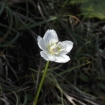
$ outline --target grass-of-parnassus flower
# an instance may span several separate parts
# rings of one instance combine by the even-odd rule
[[[70,52],[73,46],[73,42],[71,41],[67,41],[69,40],[61,42],[58,40],[57,32],[56,34],[55,30],[51,29],[53,30],[50,29],[48,30],[47,30],[43,38],[42,39],[39,35],[37,39],[38,43],[39,46],[42,51],[41,50],[40,54],[46,61],[47,59],[47,61],[42,77],[37,91],[36,96],[34,100],[33,105],[37,105],[38,98],[43,84],[44,80],[45,79],[49,64],[50,61],[52,61],[60,63],[64,63],[69,61],[70,60],[69,56],[65,55],[68,54]]]
[[[67,55],[65,54],[68,54],[71,50],[73,47],[73,42],[68,40],[64,41],[63,42],[59,41],[57,34],[55,31],[56,30],[50,29],[48,29],[45,34],[43,38],[42,39],[39,35],[37,39],[38,43],[39,46],[42,51],[41,50],[40,54],[44,59],[48,61],[52,61],[60,63],[65,63],[69,61],[70,59],[71,58]]]

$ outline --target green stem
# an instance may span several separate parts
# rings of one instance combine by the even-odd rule
[[[33,105],[37,105],[38,98],[43,84],[47,71],[49,65],[49,61],[47,61],[44,71],[41,81],[39,85],[38,92],[37,90],[36,96],[34,100]]]

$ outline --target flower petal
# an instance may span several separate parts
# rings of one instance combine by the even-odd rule
[[[49,60],[51,61],[55,61],[55,56],[50,54],[48,54]]]
[[[44,59],[48,61],[48,60],[51,61],[55,61],[55,56],[45,52],[46,51],[41,51],[40,54]]]
[[[65,55],[57,55],[55,58],[55,62],[60,63],[65,63],[69,61],[70,60],[69,56]]]
[[[49,58],[45,52],[43,51],[41,51],[40,54],[44,59],[48,61],[49,59]]]
[[[62,49],[64,47],[65,50],[61,50],[63,51],[59,54],[66,54],[70,52],[73,47],[73,42],[71,41],[65,41],[58,43],[59,45],[57,46],[61,46]]]
[[[37,40],[38,40],[38,44],[40,48],[41,49],[45,51],[47,51],[47,46],[45,41],[43,41],[45,40],[40,37],[38,37]]]
[[[38,36],[37,38],[37,42],[38,42],[43,38],[39,36]]]
[[[56,30],[52,30],[51,29],[47,30],[43,38],[49,46],[50,43],[50,46],[53,42],[54,43],[58,42],[58,37],[56,32],[54,31]]]

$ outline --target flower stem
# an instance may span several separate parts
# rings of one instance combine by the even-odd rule
[[[42,78],[40,82],[38,90],[36,94],[36,96],[34,100],[33,105],[37,105],[38,98],[43,84],[48,68],[49,64],[49,61],[47,61],[44,71]]]

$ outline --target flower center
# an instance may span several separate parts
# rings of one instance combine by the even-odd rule
[[[58,54],[63,50],[65,50],[59,45],[57,44],[59,43],[54,43],[49,46],[48,47],[49,52],[52,54]]]

